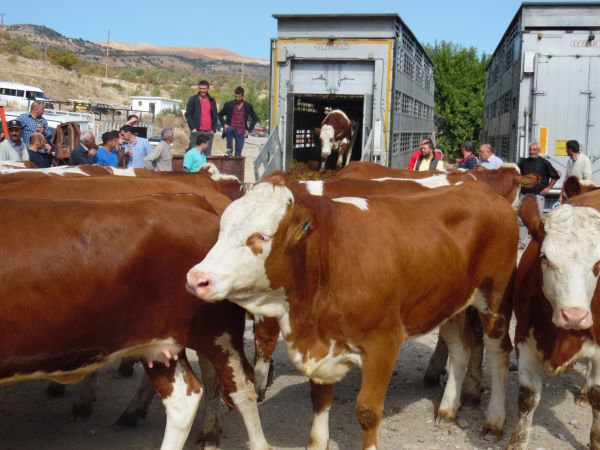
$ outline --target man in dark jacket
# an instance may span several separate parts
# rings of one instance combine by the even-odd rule
[[[218,121],[217,114],[217,108],[215,100],[208,94],[209,84],[207,80],[201,80],[198,84],[198,94],[189,98],[186,108],[185,117],[191,132],[190,137],[190,148],[195,146],[197,136],[203,134],[209,136],[209,145],[205,153],[208,157],[211,154],[212,144]]]
[[[218,115],[220,120],[224,125],[224,129],[223,133],[227,140],[227,155],[231,156],[233,153],[233,141],[235,138],[235,156],[241,156],[242,151],[245,141],[249,134],[254,128],[258,119],[252,105],[248,102],[244,101],[244,89],[239,86],[235,90],[235,99],[226,103]],[[250,123],[247,122],[250,117]]]
[[[80,144],[75,147],[72,152],[70,156],[69,163],[70,165],[93,164],[97,150],[95,140],[93,133],[86,131],[81,134],[80,139]]]

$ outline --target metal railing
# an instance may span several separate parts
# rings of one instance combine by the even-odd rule
[[[373,162],[374,144],[374,140],[373,129],[371,129],[368,136],[367,140],[363,149],[361,161],[366,161]]]
[[[283,149],[279,137],[279,131],[277,126],[272,131],[263,147],[257,156],[254,165],[255,180],[258,181],[264,177],[268,173],[274,170],[281,170],[283,167]]]

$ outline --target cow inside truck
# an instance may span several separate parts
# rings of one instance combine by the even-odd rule
[[[353,139],[354,144],[352,149],[348,153],[350,160],[360,160],[362,155],[364,97],[359,95],[334,95],[296,94],[292,96],[293,107],[288,109],[289,113],[289,123],[293,125],[287,128],[290,135],[287,140],[289,146],[288,151],[292,151],[294,161],[304,162],[315,161],[321,161],[321,143],[315,129],[320,128],[323,120],[330,112],[337,109],[343,111],[354,124],[354,128],[356,135]],[[334,150],[325,163],[325,168],[329,170],[335,169],[339,154]]]

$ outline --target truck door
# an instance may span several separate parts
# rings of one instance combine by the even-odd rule
[[[563,181],[568,157],[566,153],[566,141],[572,139],[578,140],[582,145],[587,136],[588,96],[588,87],[590,58],[584,57],[543,55],[537,54],[534,75],[534,81],[532,127],[532,138],[540,143],[540,155],[547,158],[563,176],[556,185],[557,189],[561,186]]]
[[[590,157],[592,164],[593,178],[596,184],[600,184],[600,98],[599,94],[600,78],[600,58],[589,58],[590,66],[587,99],[588,97],[588,107],[587,132],[586,138],[583,144],[584,152]]]
[[[372,136],[369,142],[369,138],[373,127],[373,96],[370,94],[365,94],[364,97],[363,111],[362,138],[362,160],[371,160],[373,147],[373,138]]]

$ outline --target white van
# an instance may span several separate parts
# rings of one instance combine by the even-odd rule
[[[17,104],[22,107],[29,109],[31,102],[38,100],[46,102],[50,100],[40,88],[17,83],[0,81],[0,100],[3,100],[9,103]]]

